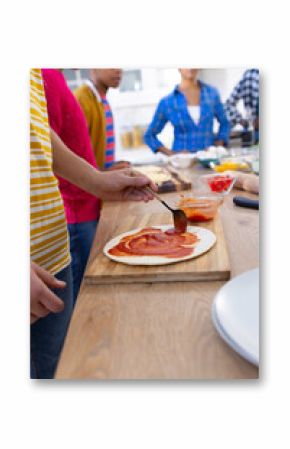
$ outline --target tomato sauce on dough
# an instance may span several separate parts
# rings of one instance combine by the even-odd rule
[[[194,250],[194,246],[199,240],[196,234],[187,232],[183,233],[179,233],[172,229],[165,231],[161,229],[148,227],[143,229],[137,233],[124,237],[123,237],[119,243],[108,251],[111,255],[118,256],[158,256],[170,258],[181,258],[192,254]]]

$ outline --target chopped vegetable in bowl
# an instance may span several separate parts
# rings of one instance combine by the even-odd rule
[[[223,196],[229,193],[233,187],[236,179],[236,177],[229,174],[214,174],[212,175],[203,175],[198,178],[197,186],[199,187],[201,192],[203,191],[206,193],[219,194]]]

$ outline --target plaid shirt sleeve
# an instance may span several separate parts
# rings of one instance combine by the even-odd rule
[[[164,146],[162,142],[158,140],[156,136],[161,132],[168,120],[166,116],[165,111],[164,102],[161,100],[159,103],[154,115],[152,121],[147,130],[144,136],[144,140],[146,144],[150,147],[153,152],[157,152],[158,149]]]
[[[242,116],[237,109],[237,104],[240,99],[243,98],[243,94],[244,76],[237,85],[228,99],[225,104],[225,108],[228,118],[232,124],[233,125],[234,125],[239,122],[242,118]]]
[[[230,123],[227,118],[224,107],[222,103],[219,95],[217,91],[216,93],[215,110],[215,116],[219,123],[219,131],[216,140],[221,140],[225,143],[229,142],[228,141],[230,130]]]

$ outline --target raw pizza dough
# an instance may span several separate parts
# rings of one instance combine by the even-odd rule
[[[148,165],[146,166],[138,167],[138,171],[150,177],[154,182],[159,183],[165,182],[171,180],[171,175],[169,171],[161,167],[156,166],[152,165]]]

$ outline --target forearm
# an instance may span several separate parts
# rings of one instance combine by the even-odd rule
[[[224,106],[221,102],[220,98],[218,97],[216,102],[215,109],[215,117],[217,120],[219,124],[219,129],[218,133],[216,137],[216,142],[222,141],[224,145],[226,143],[227,143],[229,138],[231,126],[230,122],[227,117]]]
[[[230,125],[228,121],[221,123],[217,134],[215,137],[215,145],[223,145],[227,144],[230,136]]]
[[[219,123],[219,130],[215,140],[216,140],[216,143],[215,143],[217,146],[217,142],[223,142],[223,144],[226,144],[228,142],[230,134],[231,126],[229,121],[228,121],[224,112],[220,112],[216,117]]]
[[[160,151],[160,149],[164,148],[164,146],[162,142],[157,138],[158,135],[162,130],[168,121],[164,111],[164,106],[160,103],[158,106],[151,123],[148,128],[144,136],[144,140],[145,142],[151,149],[154,152]]]
[[[53,168],[56,174],[64,178],[89,193],[102,199],[114,201],[118,200],[147,201],[153,198],[153,194],[145,187],[150,186],[152,190],[157,191],[155,184],[147,177],[138,172],[134,173],[130,168],[113,172],[100,172],[84,160],[73,153],[51,129],[51,137],[53,152]]]
[[[55,174],[63,178],[87,192],[97,196],[100,182],[102,174],[98,171],[86,161],[75,154],[66,146],[55,132],[51,128],[51,138],[53,154],[53,169]]]
[[[156,153],[156,152],[160,151],[164,148],[165,148],[163,144],[160,140],[157,139],[155,130],[153,131],[150,126],[145,134],[144,139],[145,143],[149,146],[152,151]]]

